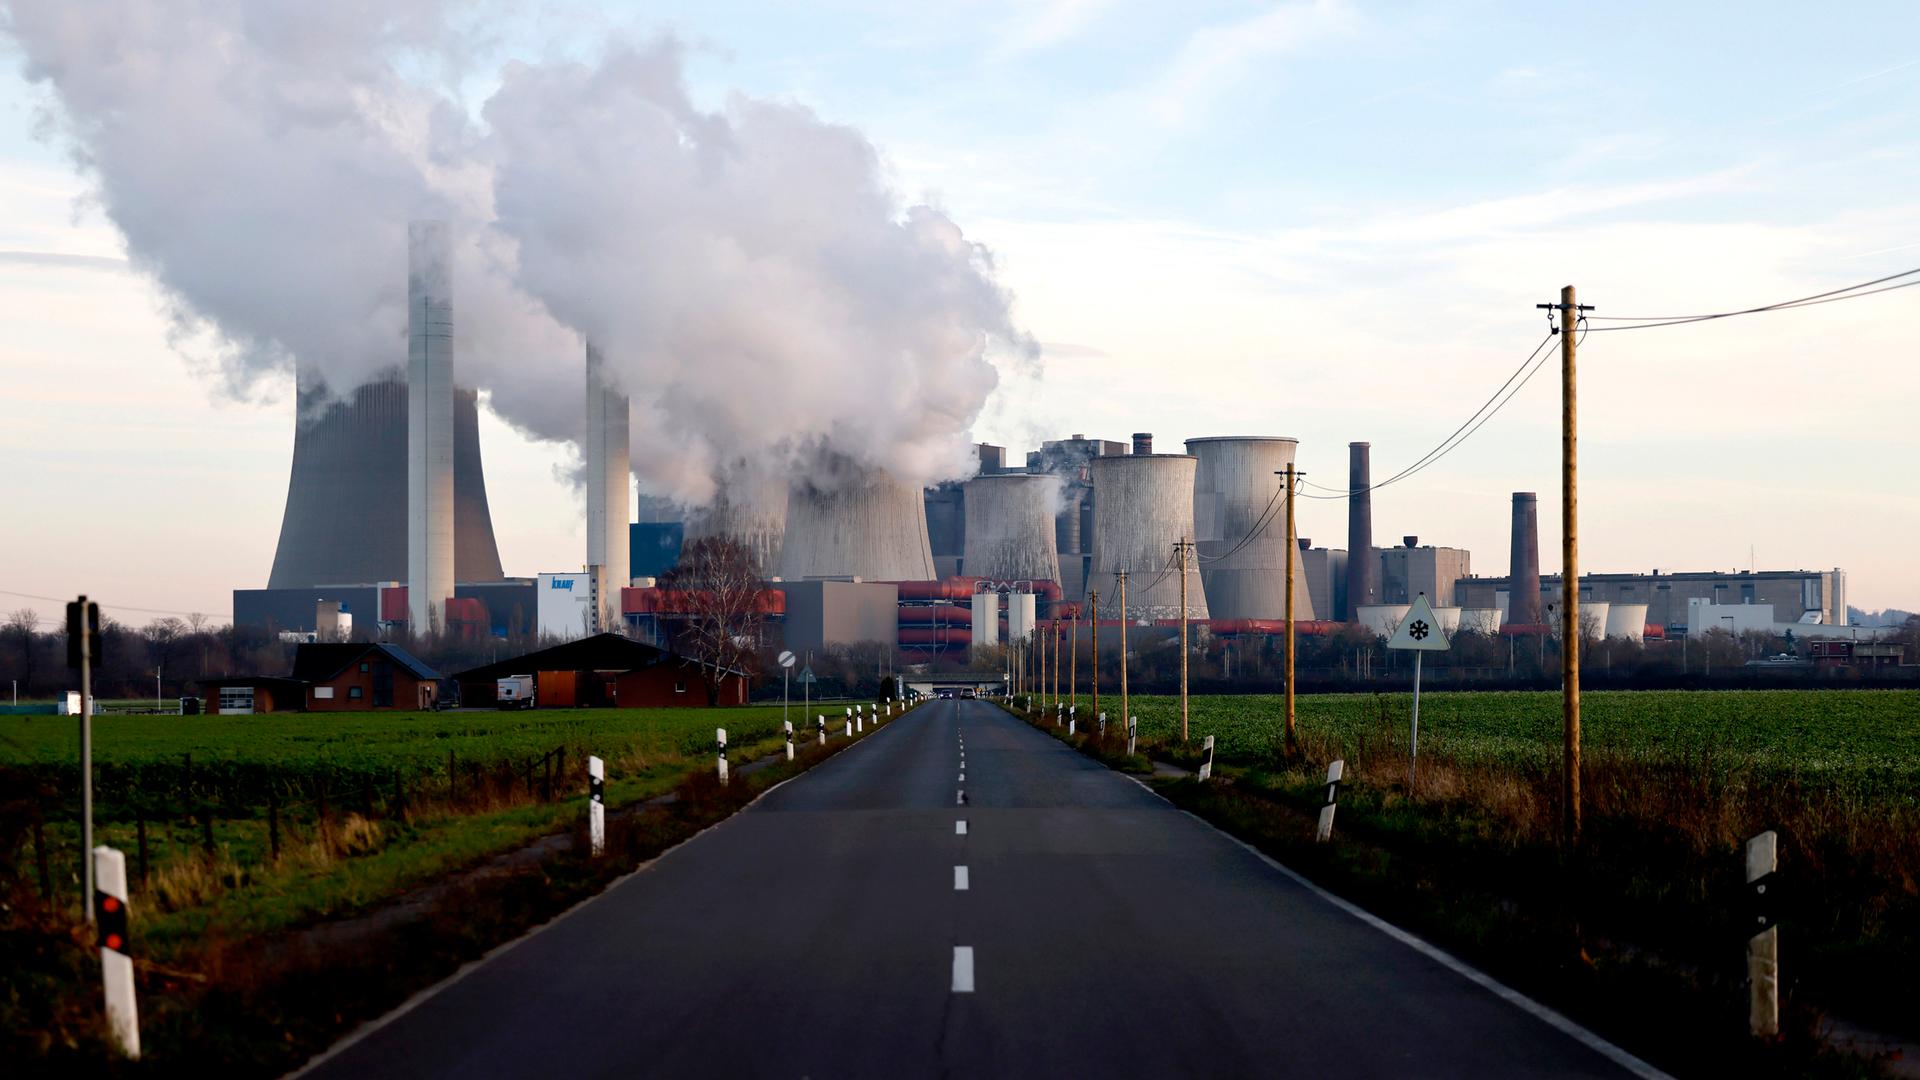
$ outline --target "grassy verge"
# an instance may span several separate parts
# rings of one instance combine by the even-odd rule
[[[738,810],[760,793],[852,744],[836,738],[823,747],[803,740],[795,762],[780,760],[721,786],[707,757],[666,756],[608,785],[608,803],[633,809],[610,817],[607,857],[589,859],[582,841],[539,861],[478,874],[458,873],[536,838],[584,829],[584,794],[551,803],[526,798],[520,786],[490,802],[484,791],[443,803],[420,802],[404,817],[368,820],[349,813],[300,847],[245,869],[219,855],[180,856],[171,871],[203,878],[203,895],[177,881],[176,905],[163,902],[160,884],[132,903],[145,1054],[137,1066],[114,1060],[104,1046],[97,1005],[97,962],[74,909],[39,903],[23,874],[10,877],[0,936],[0,1057],[22,1065],[19,1074],[100,1075],[217,1070],[222,1074],[267,1075],[290,1069],[361,1021],[376,1016],[481,952],[552,917],[658,853]],[[305,933],[374,910],[428,882],[447,889],[435,904],[407,919],[361,920],[347,936]],[[775,752],[780,742],[764,739],[732,749],[737,764],[756,751]],[[669,792],[674,798],[634,806]]]
[[[1835,910],[1830,890],[1790,898],[1785,927],[1787,1037],[1768,1045],[1747,1037],[1738,850],[1700,850],[1699,831],[1683,817],[1661,825],[1639,812],[1623,816],[1609,799],[1590,811],[1587,844],[1573,857],[1516,823],[1509,803],[1528,799],[1556,778],[1428,757],[1423,744],[1421,783],[1407,787],[1404,755],[1385,752],[1393,743],[1383,732],[1371,742],[1382,750],[1351,755],[1332,845],[1315,845],[1311,838],[1324,787],[1324,744],[1293,759],[1278,754],[1252,765],[1216,760],[1216,782],[1162,778],[1152,783],[1168,799],[1261,849],[1331,890],[1453,952],[1662,1067],[1682,1075],[1873,1076],[1878,1065],[1829,1050],[1819,1036],[1830,978],[1842,971],[1895,1009],[1905,1008],[1897,966],[1871,954],[1894,937],[1883,923],[1862,923],[1867,909]],[[1686,784],[1691,772],[1615,776],[1602,768],[1601,784],[1636,791]],[[1038,727],[1109,763],[1124,755],[1084,734],[1070,739],[1048,720],[1028,718]],[[1161,743],[1152,753],[1196,765],[1198,754]],[[1666,809],[1719,796],[1696,789],[1690,798],[1673,791]]]

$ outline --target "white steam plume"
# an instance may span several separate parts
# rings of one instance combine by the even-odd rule
[[[538,438],[574,438],[581,429],[581,338],[594,339],[635,404],[634,463],[649,489],[695,503],[710,498],[716,474],[747,460],[770,474],[804,473],[827,455],[923,481],[971,472],[967,432],[997,381],[990,353],[1032,359],[986,253],[935,207],[901,207],[866,139],[796,106],[735,96],[718,113],[698,110],[688,98],[677,45],[613,46],[599,63],[510,63],[477,121],[448,93],[412,74],[467,62],[443,4],[427,0],[0,0],[29,77],[52,89],[47,128],[67,141],[98,205],[124,235],[130,260],[162,286],[182,341],[211,334],[218,368],[234,393],[290,366],[339,395],[404,363],[405,223],[432,216],[455,224],[458,380],[488,392],[495,412]]]

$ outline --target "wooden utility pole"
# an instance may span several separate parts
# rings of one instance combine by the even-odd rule
[[[1286,751],[1290,755],[1296,752],[1297,744],[1295,700],[1295,661],[1296,655],[1294,598],[1295,578],[1294,570],[1297,553],[1297,542],[1295,538],[1295,481],[1298,474],[1290,462],[1284,471],[1285,483],[1285,542],[1286,546],[1284,600],[1286,626],[1284,649],[1284,726]]]
[[[1121,723],[1123,727],[1130,721],[1130,705],[1128,683],[1128,662],[1126,586],[1128,571],[1123,569],[1116,572],[1118,592],[1118,611],[1120,623],[1120,647],[1121,651],[1120,684],[1122,699],[1122,712]]]
[[[1071,611],[1071,631],[1069,637],[1069,697],[1068,706],[1070,711],[1077,709],[1077,629],[1080,610],[1076,604]]]
[[[1180,580],[1180,703],[1181,739],[1183,746],[1188,740],[1188,710],[1189,624],[1187,571],[1189,547],[1193,544],[1191,540],[1184,538],[1175,544],[1178,557]]]
[[[1562,581],[1563,769],[1563,839],[1570,848],[1579,843],[1582,825],[1580,778],[1580,659],[1577,482],[1577,408],[1576,341],[1581,312],[1592,308],[1577,305],[1575,288],[1570,285],[1561,289],[1560,303],[1538,306],[1558,311],[1562,362],[1562,500],[1563,554]]]
[[[1059,654],[1062,646],[1062,629],[1061,622],[1056,614],[1053,620],[1053,648],[1052,691],[1056,713],[1061,705],[1059,672],[1060,662]]]
[[[1092,698],[1092,711],[1097,718],[1099,710],[1099,678],[1098,649],[1099,627],[1099,599],[1097,590],[1089,592],[1090,610],[1091,665],[1090,679]]]

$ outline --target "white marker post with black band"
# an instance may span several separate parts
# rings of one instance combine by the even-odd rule
[[[1771,1037],[1779,1035],[1779,970],[1778,939],[1777,834],[1769,829],[1747,841],[1745,849],[1745,874],[1752,917],[1748,924],[1752,931],[1747,948],[1750,991],[1750,1030],[1754,1036]]]
[[[823,747],[826,745],[827,737],[824,714],[817,715],[818,744]]]
[[[727,737],[725,728],[716,728],[716,736],[718,757],[717,762],[717,772],[720,783],[724,785],[729,782],[729,772],[727,756]]]
[[[1127,756],[1133,756],[1135,752],[1137,729],[1137,717],[1129,716],[1126,724],[1127,738]]]
[[[124,853],[106,846],[93,848],[92,855],[96,892],[93,897],[103,976],[106,1020],[110,1038],[127,1058],[139,1059],[140,1050],[133,963],[130,953],[127,883]]]
[[[1326,842],[1330,840],[1335,814],[1338,791],[1342,781],[1344,772],[1344,759],[1337,759],[1328,765],[1325,798],[1319,815],[1315,838],[1316,842]]]
[[[1207,735],[1203,742],[1204,759],[1197,773],[1197,778],[1202,781],[1208,781],[1211,777],[1213,768],[1215,744],[1215,736]]]
[[[589,824],[590,854],[597,857],[604,853],[605,843],[604,762],[598,756],[589,756],[588,764],[590,791]]]
[[[1104,742],[1107,719],[1105,711],[1098,713],[1098,724],[1099,736]]]
[[[785,740],[786,759],[790,762],[794,760],[795,753],[794,729],[791,721],[784,721],[783,725]]]

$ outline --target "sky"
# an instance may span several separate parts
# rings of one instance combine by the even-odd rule
[[[1045,438],[1153,433],[1163,453],[1191,436],[1294,435],[1310,482],[1344,487],[1348,441],[1371,441],[1376,479],[1418,459],[1468,418],[1547,335],[1542,304],[1572,283],[1598,316],[1692,315],[1802,296],[1920,267],[1920,8],[1905,2],[1854,5],[1839,19],[1790,3],[1743,4],[1737,18],[1706,5],[1616,4],[1580,12],[1513,3],[958,3],[546,3],[486,6],[487,57],[448,77],[477,112],[506,60],[593,55],[610,36],[672,34],[686,43],[694,99],[715,108],[737,93],[799,104],[870,139],[901,202],[929,200],[986,248],[1040,361],[1005,365],[972,433],[1019,456]],[[160,612],[228,613],[231,589],[265,586],[284,504],[293,432],[291,376],[235,393],[167,317],[165,293],[126,262],[126,247],[41,115],[51,100],[0,41],[0,455],[8,496],[0,528],[0,609],[58,610],[48,598],[87,592],[135,623]],[[1792,312],[1586,337],[1579,350],[1581,564],[1587,572],[1845,567],[1854,606],[1920,608],[1920,569],[1908,555],[1920,526],[1914,289]],[[1504,574],[1511,492],[1540,492],[1542,570],[1559,564],[1558,369],[1551,363],[1458,451],[1374,496],[1375,537],[1469,548],[1476,573]],[[510,575],[578,567],[585,533],[570,444],[536,440],[483,411],[482,443],[496,534]],[[1303,499],[1298,530],[1321,546],[1345,546],[1345,504]]]

